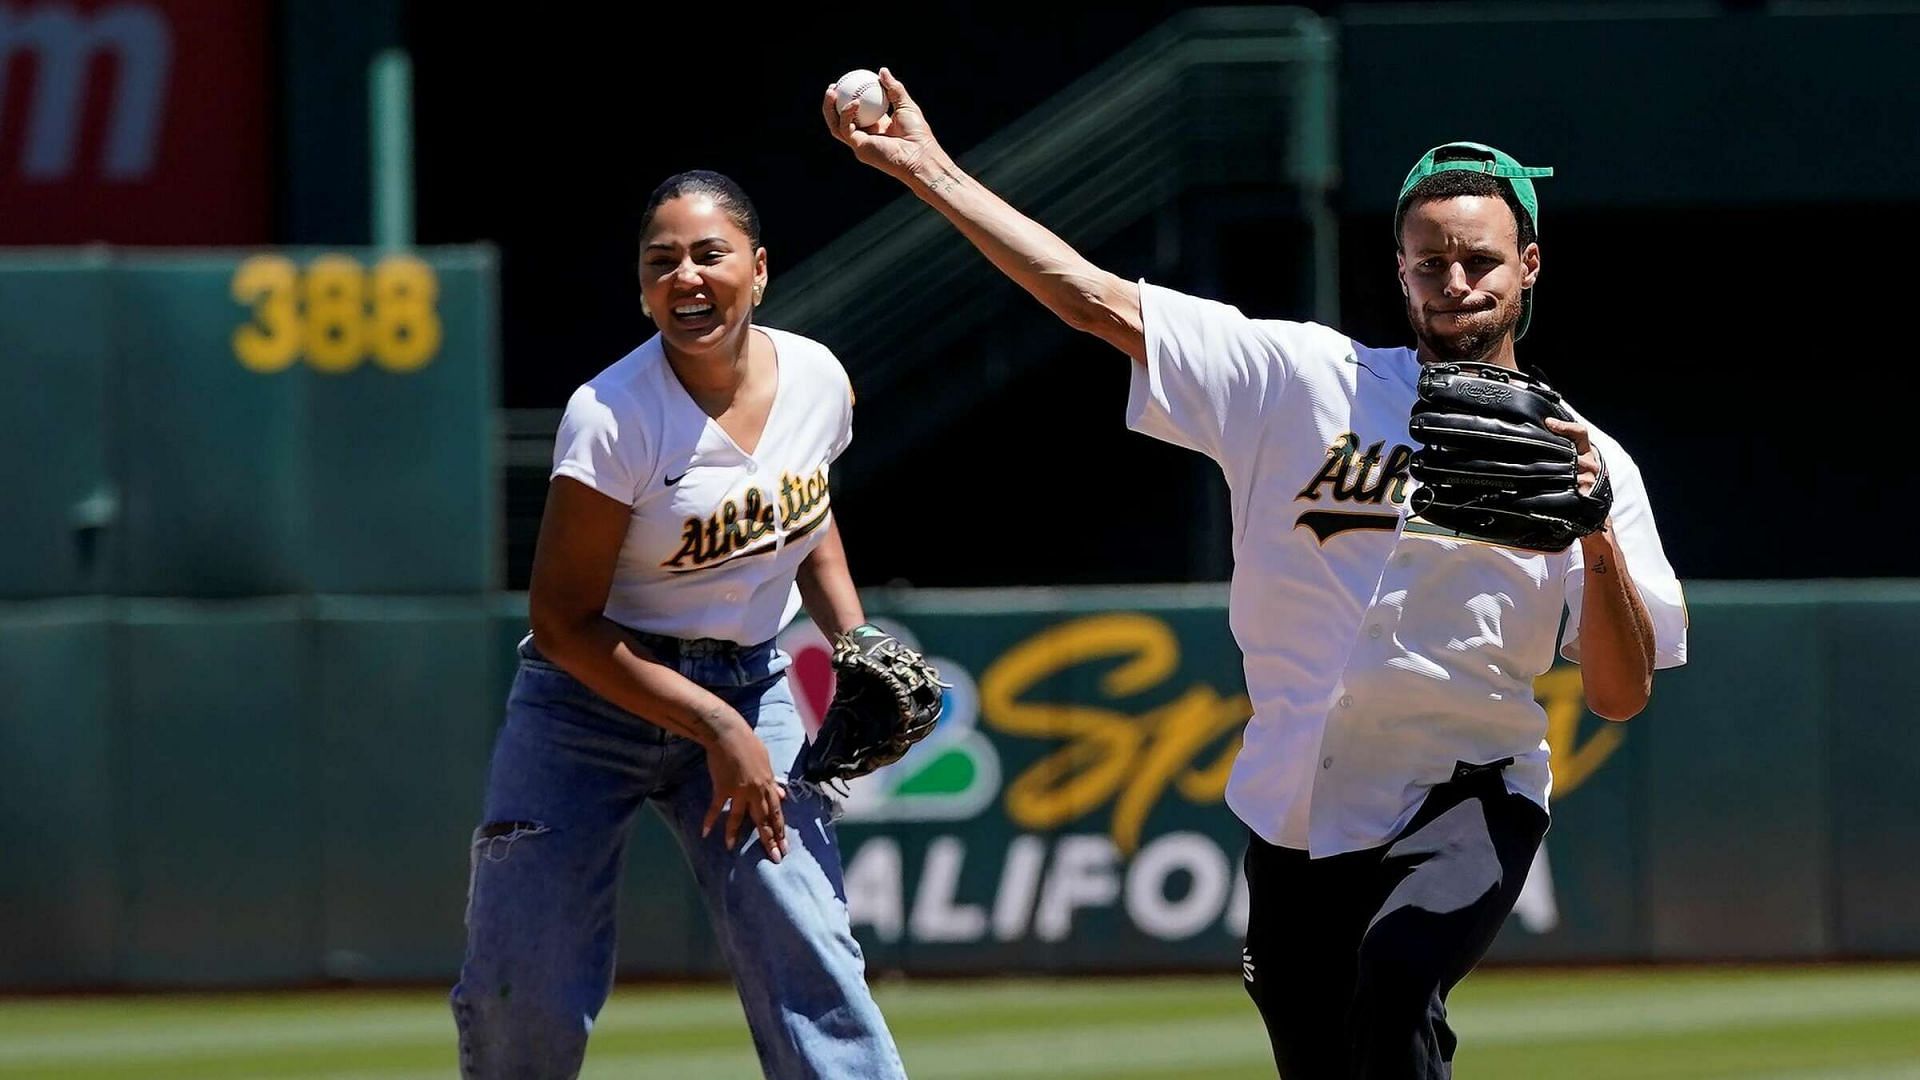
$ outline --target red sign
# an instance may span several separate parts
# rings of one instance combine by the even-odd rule
[[[0,0],[0,244],[71,244],[98,241],[132,244],[254,244],[269,240],[268,5],[252,0],[75,0],[29,3]]]

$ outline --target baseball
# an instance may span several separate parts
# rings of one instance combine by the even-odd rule
[[[885,92],[876,73],[865,69],[855,69],[842,76],[835,85],[836,101],[843,107],[848,100],[857,100],[859,104],[854,118],[856,126],[864,129],[872,127],[887,113],[887,101]]]

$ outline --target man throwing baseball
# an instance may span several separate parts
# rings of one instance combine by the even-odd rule
[[[1685,662],[1684,596],[1660,544],[1637,468],[1625,450],[1516,365],[1515,344],[1527,328],[1541,266],[1534,178],[1551,175],[1478,143],[1450,143],[1423,154],[1405,180],[1395,217],[1398,274],[1417,348],[1370,348],[1320,324],[1248,319],[1235,308],[1105,272],[961,171],[939,145],[903,84],[881,69],[891,112],[864,129],[831,89],[823,97],[825,123],[864,162],[894,176],[941,213],[1001,270],[1069,324],[1102,338],[1132,358],[1129,426],[1215,459],[1230,484],[1234,559],[1229,614],[1254,708],[1225,798],[1249,829],[1250,916],[1243,965],[1247,989],[1266,1023],[1281,1076],[1291,1079],[1450,1077],[1456,1041],[1446,1022],[1445,996],[1483,955],[1516,899],[1548,823],[1548,725],[1531,683],[1552,665],[1564,607],[1569,613],[1561,654],[1580,663],[1589,708],[1621,722],[1645,707],[1655,670]]]

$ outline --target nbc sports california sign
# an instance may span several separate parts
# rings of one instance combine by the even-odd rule
[[[937,729],[900,761],[851,784],[839,824],[845,894],[856,933],[874,967],[924,971],[1053,968],[1134,970],[1232,967],[1246,926],[1245,832],[1221,799],[1250,707],[1221,599],[1186,590],[1129,590],[1126,609],[1099,606],[1076,594],[1065,612],[1057,591],[1002,594],[1005,606],[950,605],[925,592],[873,621],[928,657],[951,685]],[[1536,688],[1549,713],[1560,800],[1593,774],[1619,744],[1619,728],[1584,729],[1577,670],[1563,668],[1544,677]],[[828,645],[817,629],[801,621],[779,641],[793,657],[794,694],[810,732],[816,729],[834,690]],[[1514,919],[1522,936],[1550,933],[1562,919],[1542,855]],[[876,612],[889,612],[889,596],[868,597]]]

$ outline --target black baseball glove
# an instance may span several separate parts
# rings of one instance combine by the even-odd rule
[[[801,776],[812,782],[849,781],[896,761],[933,730],[942,712],[944,684],[932,664],[875,625],[865,623],[835,637],[831,660],[836,676],[836,691],[817,734],[800,755]]]
[[[1410,474],[1419,486],[1411,493],[1410,509],[1428,522],[1474,539],[1525,550],[1556,553],[1603,526],[1613,498],[1604,465],[1591,493],[1579,492],[1577,454],[1573,441],[1546,428],[1546,418],[1576,422],[1561,396],[1541,379],[1487,363],[1458,362],[1425,365],[1419,377],[1409,431],[1422,446],[1411,455]]]

